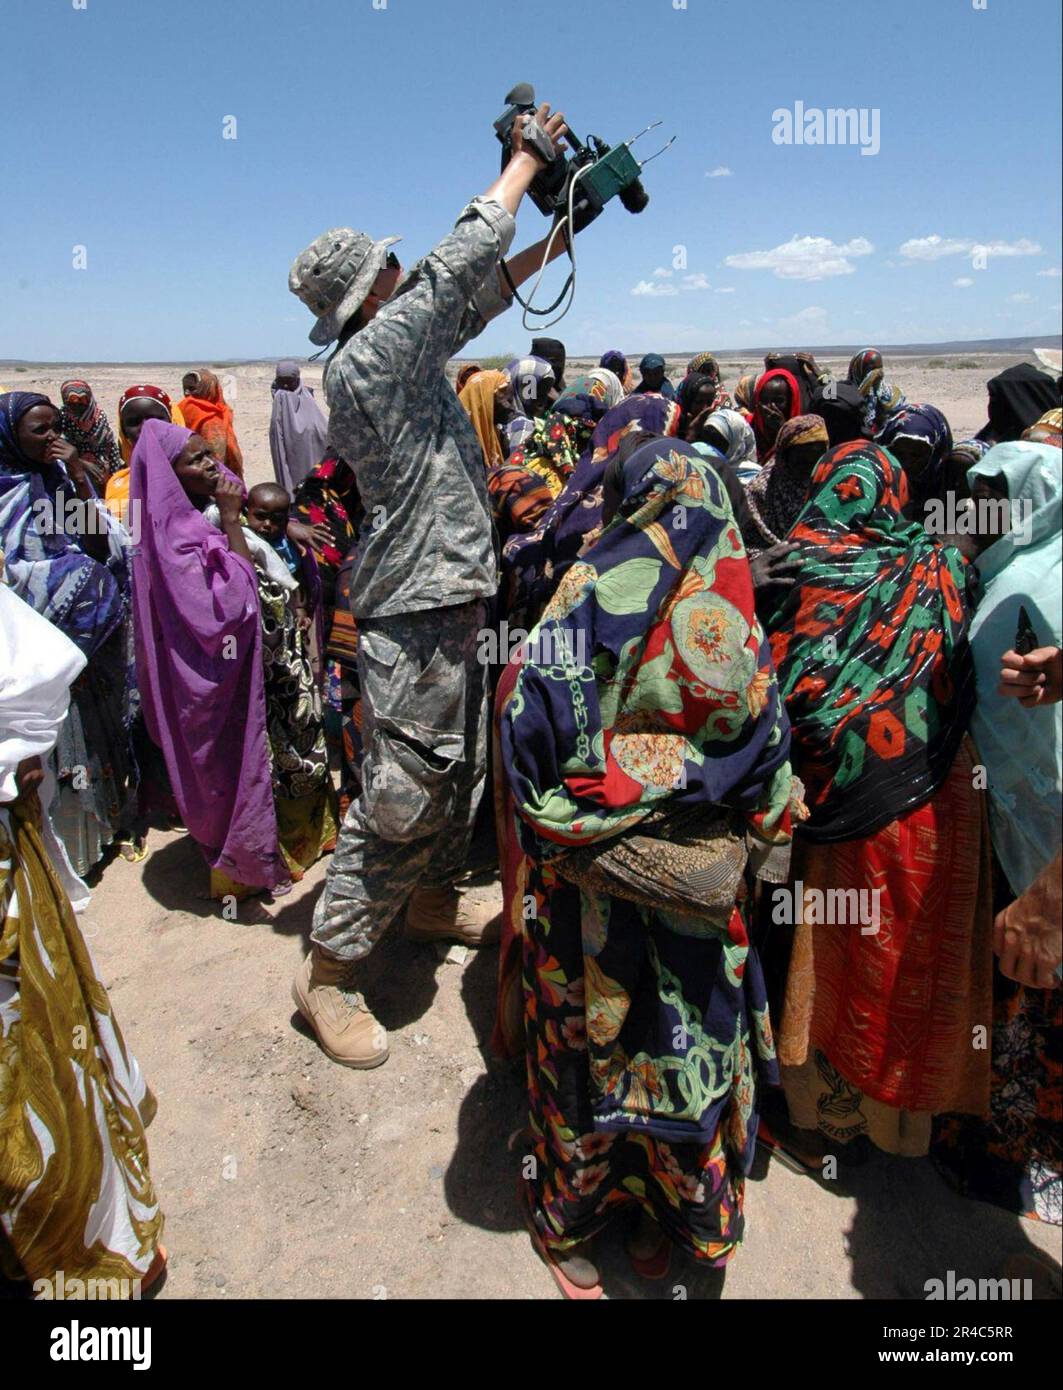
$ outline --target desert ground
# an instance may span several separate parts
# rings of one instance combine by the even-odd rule
[[[83,376],[93,384],[98,401],[113,419],[121,393],[134,382],[150,382],[163,388],[175,400],[181,399],[181,376],[198,365],[212,368],[222,382],[227,401],[234,407],[236,429],[245,456],[245,470],[250,483],[272,478],[268,436],[274,363],[202,363],[58,364],[0,364],[0,389],[40,390],[58,401],[60,383],[72,376]],[[986,379],[1020,360],[1047,369],[1034,354],[982,353],[887,356],[887,376],[901,386],[910,402],[932,402],[945,412],[957,440],[971,435],[985,422]],[[762,369],[762,362],[751,354],[719,353],[724,382],[733,388],[742,373]],[[322,404],[321,377],[322,363],[302,365],[303,382],[314,388]],[[671,381],[681,380],[690,354],[666,356]],[[579,372],[597,364],[594,358],[569,358],[565,377],[571,381]],[[849,359],[816,356],[818,361],[844,380]],[[631,354],[628,359],[636,363],[640,354]]]
[[[551,1298],[559,1295],[523,1230],[514,1197],[519,1153],[507,1146],[525,1118],[521,1075],[493,1060],[489,1051],[498,952],[437,951],[390,933],[374,957],[371,1001],[392,1038],[389,1063],[372,1073],[346,1070],[329,1063],[294,1013],[289,992],[326,866],[321,862],[287,898],[242,906],[237,921],[224,920],[202,895],[208,872],[188,837],[154,832],[143,865],[113,861],[104,868],[83,921],[126,1038],[160,1100],[149,1135],[152,1169],[164,1211],[170,1267],[163,1298]],[[998,1276],[1007,1256],[1037,1247],[1060,1259],[1060,1231],[954,1195],[926,1161],[877,1157],[831,1181],[812,1180],[759,1155],[746,1195],[747,1236],[725,1277],[699,1287],[727,1298],[922,1298],[928,1278]],[[952,358],[904,357],[887,365],[909,400],[935,402],[962,438],[984,423],[985,380],[1020,357],[985,354]],[[181,374],[194,364],[105,364],[0,365],[3,387],[45,391],[57,399],[60,380],[85,375],[112,417],[120,393],[133,382],[154,382],[179,398]],[[273,364],[214,364],[234,409],[249,482],[271,477],[267,434]],[[647,1284],[630,1270],[617,1233],[611,1233],[601,1258],[609,1298],[677,1298],[688,1277],[677,1261],[666,1279]],[[756,367],[754,358],[723,353],[726,381]],[[303,380],[318,387],[321,367],[306,367]],[[669,358],[673,380],[684,366]]]

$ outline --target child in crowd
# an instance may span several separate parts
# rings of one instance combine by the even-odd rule
[[[309,590],[314,586],[307,583],[307,566],[313,561],[287,535],[291,500],[286,490],[277,483],[266,482],[255,486],[249,492],[246,505],[248,528],[278,555],[299,587],[293,594],[292,601],[300,628],[305,633],[310,629],[312,604],[308,601]]]

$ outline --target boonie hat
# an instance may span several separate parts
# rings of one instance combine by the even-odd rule
[[[337,338],[343,326],[365,300],[377,275],[385,267],[388,249],[402,237],[394,236],[375,241],[366,234],[345,227],[328,230],[317,238],[296,257],[289,272],[289,288],[315,315],[318,320],[308,336],[316,346],[325,346]]]

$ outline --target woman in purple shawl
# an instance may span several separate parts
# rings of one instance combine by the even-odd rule
[[[300,484],[326,455],[327,421],[316,401],[312,389],[302,384],[298,365],[291,360],[277,363],[274,383],[271,388],[273,397],[269,434],[270,448],[276,480],[292,497]]]
[[[137,674],[148,734],[161,747],[182,818],[212,867],[212,896],[243,895],[249,890],[286,891],[303,866],[287,858],[279,835],[267,714],[259,579],[240,526],[241,485],[211,454],[204,440],[180,427],[149,419],[144,425],[133,456],[130,501],[140,509],[141,541],[134,558],[134,608],[137,638]],[[212,500],[219,505],[221,531],[201,513]]]
[[[89,662],[72,687],[70,712],[49,762],[48,783],[43,792],[53,827],[74,871],[83,877],[100,861],[107,846],[117,839],[128,840],[135,808],[135,768],[128,739],[132,710],[129,592],[128,536],[98,500],[74,446],[62,438],[59,411],[44,394],[24,392],[0,394],[0,550],[4,555],[7,582],[14,592],[62,632],[85,654]]]

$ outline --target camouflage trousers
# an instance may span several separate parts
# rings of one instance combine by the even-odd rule
[[[354,961],[367,955],[420,882],[439,887],[452,884],[464,869],[485,778],[488,719],[488,666],[477,659],[478,635],[487,621],[488,602],[479,599],[463,605],[359,622],[358,671],[361,685],[363,762],[361,791],[348,809],[313,918],[312,942],[331,955]]]

